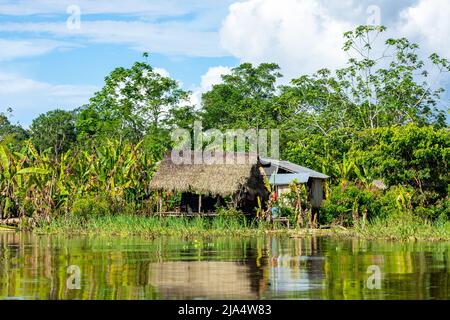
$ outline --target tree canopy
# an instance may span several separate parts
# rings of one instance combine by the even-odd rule
[[[94,137],[98,138],[115,137],[122,141],[127,140],[136,142],[142,139],[148,134],[157,134],[159,129],[165,129],[165,123],[171,116],[172,109],[177,107],[188,99],[188,93],[180,88],[178,82],[168,77],[163,76],[157,72],[147,62],[135,62],[131,68],[118,67],[105,78],[105,86],[91,98],[89,104],[80,109],[77,119],[77,128],[80,137]]]
[[[70,148],[76,140],[75,123],[75,118],[73,112],[56,109],[41,115],[34,119],[30,127],[30,135],[32,141],[38,150],[43,151],[49,149],[56,157]]]
[[[202,96],[202,111],[201,113],[204,125],[209,128],[259,128],[276,125],[279,120],[279,112],[276,106],[276,82],[281,76],[278,65],[273,63],[264,63],[257,66],[256,67],[249,63],[244,63],[233,69],[231,74],[222,76],[223,83],[214,85],[213,88]]]
[[[28,132],[19,125],[12,124],[6,114],[0,112],[0,143],[15,145],[17,145],[28,138]]]
[[[431,54],[427,60],[422,60],[419,46],[405,38],[395,39],[386,37],[386,27],[361,26],[344,34],[343,50],[350,56],[345,66],[336,70],[321,69],[312,74],[301,75],[286,83],[276,63],[243,63],[235,67],[207,92],[203,93],[200,107],[189,105],[189,92],[182,89],[178,82],[157,72],[148,62],[136,62],[130,68],[120,67],[115,69],[106,77],[104,86],[90,99],[89,103],[72,112],[60,110],[50,111],[37,117],[28,130],[12,124],[4,114],[0,114],[0,148],[7,144],[16,150],[22,148],[31,155],[24,156],[30,164],[37,158],[34,146],[41,153],[51,151],[53,161],[62,167],[72,151],[77,154],[79,166],[99,164],[83,173],[78,191],[83,194],[84,186],[96,182],[84,180],[92,170],[97,170],[109,195],[116,195],[117,183],[120,179],[122,196],[140,199],[149,196],[146,190],[140,191],[141,186],[147,185],[149,168],[172,146],[170,131],[179,127],[192,130],[196,120],[201,120],[204,129],[279,129],[282,158],[325,173],[331,176],[326,192],[334,192],[324,212],[334,220],[337,214],[357,213],[359,209],[374,216],[384,208],[392,209],[393,203],[408,196],[411,201],[407,207],[424,217],[435,219],[442,214],[450,217],[448,164],[450,159],[450,138],[446,116],[449,101],[444,100],[444,89],[434,85],[433,77],[450,71],[450,62],[436,54]],[[119,165],[128,175],[125,154],[138,154],[142,161],[130,177],[136,188],[131,192],[128,188],[130,182],[118,177],[113,181],[107,180],[116,175]],[[388,189],[385,196],[373,190],[374,180],[381,180]],[[2,165],[10,169],[9,160],[16,156],[3,150]],[[110,173],[105,173],[101,166],[111,166]],[[47,160],[45,171],[51,166]],[[32,144],[26,140],[29,134]],[[122,150],[119,156],[115,150]]]

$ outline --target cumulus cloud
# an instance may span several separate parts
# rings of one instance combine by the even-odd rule
[[[341,49],[343,42],[342,34],[352,28],[352,23],[335,17],[320,0],[286,0],[281,2],[273,0],[250,0],[245,2],[232,4],[229,8],[229,12],[223,23],[220,33],[222,46],[232,54],[244,61],[249,61],[254,63],[273,62],[279,63],[286,77],[298,76],[300,72],[310,73],[324,67],[335,68],[341,66],[345,61],[345,56]]]
[[[152,70],[160,75],[160,76],[165,77],[170,77],[170,74],[166,69],[162,68],[154,68],[154,70]]]
[[[404,0],[400,1],[382,0],[246,0],[240,1],[224,0],[218,5],[216,1],[190,0],[170,0],[166,1],[132,0],[126,2],[117,0],[19,0],[2,0],[0,4],[1,13],[0,32],[9,39],[0,39],[0,62],[22,57],[35,56],[75,45],[106,44],[122,45],[136,50],[171,55],[206,57],[221,57],[230,55],[251,63],[274,62],[279,63],[286,80],[324,67],[333,68],[342,67],[348,57],[342,52],[343,33],[368,21],[368,7],[374,5],[380,7],[381,23],[389,27],[389,35],[396,37],[405,36],[421,44],[427,54],[433,51],[450,58],[450,44],[447,40],[450,22],[446,15],[450,10],[450,2],[446,0]],[[28,110],[43,110],[45,103],[47,109],[54,107],[74,107],[84,103],[94,90],[92,86],[55,85],[30,79],[14,74],[0,73],[1,110],[5,105],[20,108],[29,119]],[[199,105],[201,95],[221,80],[220,75],[230,72],[228,67],[217,66],[211,68],[202,76],[199,84],[193,87],[192,104]],[[69,5],[78,5],[81,10],[81,29],[68,29],[65,21],[69,14],[66,10]],[[168,75],[167,70],[157,69],[163,75]]]
[[[342,34],[346,31],[354,29],[357,25],[370,24],[376,21],[388,27],[387,37],[405,37],[420,44],[422,49],[419,53],[420,58],[426,61],[430,53],[435,52],[450,59],[450,43],[448,39],[450,20],[447,16],[450,11],[450,2],[446,0],[406,0],[401,2],[364,0],[360,1],[351,0],[343,1],[321,0],[286,0],[281,2],[274,0],[248,0],[230,6],[228,15],[225,19],[220,33],[222,46],[240,60],[254,63],[275,62],[281,66],[286,81],[303,74],[309,74],[323,67],[334,69],[343,66],[348,57],[342,50],[343,39]],[[450,75],[446,74],[439,74],[435,68],[428,68],[431,70],[429,82],[433,87],[442,86],[448,88]],[[448,100],[448,93],[442,98]]]
[[[405,0],[401,2],[395,2],[383,0],[349,0],[343,1],[321,0],[247,0],[230,5],[228,14],[224,20],[220,32],[221,44],[229,53],[243,61],[248,61],[253,63],[272,62],[278,63],[287,79],[316,71],[320,68],[326,67],[332,69],[343,66],[347,58],[342,49],[344,32],[353,29],[358,25],[366,24],[373,20],[374,8],[378,11],[381,24],[388,26],[388,35],[395,37],[405,36],[421,44],[425,52],[423,58],[432,51],[450,57],[450,42],[447,41],[450,24],[447,14],[450,10],[450,2],[446,0]]]
[[[226,75],[231,73],[231,68],[222,66],[215,66],[217,67],[212,67],[208,69],[208,70],[201,78],[201,89],[205,92],[211,90],[213,85],[217,84],[222,83],[222,75]]]
[[[81,106],[87,103],[94,92],[98,90],[96,86],[82,85],[59,84],[57,85],[38,81],[13,73],[0,72],[0,95],[2,98],[0,104],[0,111],[9,107],[13,108],[15,116],[22,120],[22,124],[29,125],[32,119],[38,115],[51,109],[59,108],[70,110]]]
[[[450,11],[450,2],[447,0],[419,0],[416,4],[401,11],[400,16],[400,21],[397,27],[398,33],[417,41],[429,51],[433,51],[445,56],[450,57],[450,41],[449,43],[450,21],[448,14]]]
[[[201,81],[200,85],[193,90],[191,96],[190,100],[190,104],[196,106],[200,106],[202,94],[212,89],[213,85],[218,84],[222,82],[221,75],[231,74],[231,68],[222,66],[216,66],[214,67],[210,67],[205,74],[201,76]]]

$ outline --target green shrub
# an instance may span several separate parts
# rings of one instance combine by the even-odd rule
[[[295,220],[295,212],[293,208],[289,205],[284,204],[281,200],[279,203],[279,214],[281,217],[285,217],[289,218],[293,223]]]
[[[228,218],[242,218],[244,217],[243,212],[234,208],[218,207],[216,212],[219,217]]]
[[[345,225],[352,225],[354,221],[353,213],[357,211],[360,218],[366,209],[368,222],[374,218],[383,219],[407,213],[423,220],[446,222],[450,217],[450,204],[448,198],[433,200],[430,204],[426,203],[426,199],[430,199],[430,195],[419,192],[411,186],[393,186],[385,191],[364,188],[353,183],[349,183],[344,187],[337,186],[332,188],[330,198],[325,201],[320,211],[320,222],[328,224],[334,222]]]
[[[71,215],[84,219],[88,219],[91,217],[96,217],[109,215],[111,213],[111,209],[110,202],[105,198],[107,197],[87,195],[74,201],[72,207],[70,211]]]
[[[345,186],[336,186],[331,189],[330,198],[324,201],[319,214],[320,223],[328,224],[335,222],[345,225],[352,225],[354,221],[353,213],[357,213],[358,217],[362,217],[365,212],[367,219],[369,219],[382,213],[382,204],[379,200],[379,192],[368,190],[358,186],[353,183],[349,183]]]

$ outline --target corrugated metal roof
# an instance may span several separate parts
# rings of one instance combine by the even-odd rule
[[[288,185],[295,181],[298,183],[304,183],[308,182],[309,176],[308,174],[302,173],[296,173],[294,174],[272,174],[269,179],[269,183],[272,185]]]
[[[270,158],[260,157],[260,162],[264,165],[269,165],[277,167],[282,168],[293,173],[297,173],[308,174],[310,178],[326,179],[330,177],[326,175],[308,168],[287,161],[272,159]]]

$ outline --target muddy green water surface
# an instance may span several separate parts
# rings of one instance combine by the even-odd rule
[[[41,236],[26,233],[6,232],[0,231],[0,299],[450,299],[450,243],[419,242],[411,243],[349,239],[343,240],[330,237],[313,237],[296,239],[275,237],[190,239],[160,238],[153,240],[141,238],[104,238]]]

